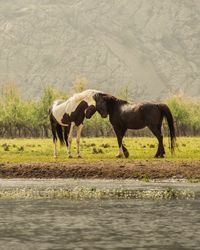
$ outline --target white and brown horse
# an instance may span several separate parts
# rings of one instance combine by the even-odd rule
[[[158,149],[155,155],[155,157],[163,158],[165,153],[163,142],[163,137],[161,129],[163,118],[166,118],[168,124],[170,135],[171,141],[170,145],[172,153],[173,153],[175,145],[175,133],[174,122],[172,114],[169,108],[166,104],[149,102],[137,104],[133,104],[110,95],[102,93],[97,93],[95,96],[96,106],[96,110],[100,113],[103,118],[109,115],[109,119],[112,125],[117,137],[119,149],[118,158],[123,156],[128,157],[129,155],[128,151],[122,142],[124,136],[127,129],[135,129],[133,130],[141,129],[145,127],[148,127],[158,140]]]
[[[50,120],[53,137],[54,147],[54,157],[57,157],[57,136],[62,144],[66,143],[68,157],[70,158],[72,157],[71,152],[71,146],[74,126],[78,127],[77,128],[77,135],[76,139],[77,147],[77,157],[81,157],[79,148],[81,132],[83,127],[83,122],[85,118],[90,119],[96,111],[96,102],[94,97],[99,91],[89,89],[84,91],[80,93],[75,94],[66,101],[56,100],[51,107],[49,111]],[[62,134],[64,129],[64,135]]]

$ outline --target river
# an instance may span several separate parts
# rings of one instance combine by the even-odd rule
[[[0,249],[12,250],[47,249],[74,249],[78,250],[85,249],[152,249],[169,249],[173,250],[180,249],[186,249],[191,250],[200,249],[200,200],[173,200],[169,201],[161,200],[129,200],[125,199],[119,200],[107,200],[85,199],[81,200],[73,199],[15,199],[11,200],[7,199],[0,199]]]

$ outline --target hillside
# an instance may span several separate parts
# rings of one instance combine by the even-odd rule
[[[64,91],[68,91],[76,79],[86,78],[88,82],[88,87],[105,90],[117,94],[123,86],[128,86],[131,93],[130,98],[135,99],[159,99],[181,90],[188,95],[200,97],[200,55],[199,51],[200,29],[200,1],[196,0],[122,0],[111,1],[101,0],[60,0],[56,1],[50,0],[37,1],[31,0],[20,1],[16,0],[0,0],[0,43],[1,47],[0,54],[0,84],[10,81],[16,82],[26,97],[37,97],[41,92],[43,87],[49,84]]]

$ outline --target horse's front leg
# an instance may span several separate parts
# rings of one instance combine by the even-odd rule
[[[82,124],[78,126],[77,129],[77,135],[76,139],[77,147],[77,157],[80,158],[81,158],[80,151],[80,139],[83,126],[83,124]]]
[[[71,148],[73,133],[73,129],[75,125],[73,122],[72,122],[70,126],[69,135],[68,136],[67,143],[68,141],[67,150],[67,154],[69,158],[72,158],[71,152]]]
[[[124,128],[118,128],[114,127],[114,130],[116,134],[119,148],[119,151],[117,155],[115,156],[118,158],[124,157],[124,155],[127,159],[128,155],[129,157],[128,150],[123,146],[122,142],[124,135],[126,131],[126,129]]]

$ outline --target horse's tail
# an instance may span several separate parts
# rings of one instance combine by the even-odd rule
[[[164,118],[166,118],[168,124],[170,135],[170,148],[173,155],[175,148],[176,133],[175,131],[174,120],[172,114],[169,108],[166,104],[159,104],[159,107]]]
[[[53,138],[53,142],[56,142],[58,137],[59,140],[61,145],[65,144],[64,143],[64,139],[62,126],[57,122],[53,116],[52,112],[51,114],[51,109],[49,109],[49,115],[51,127]]]
[[[56,132],[59,139],[61,145],[64,145],[65,142],[64,141],[63,130],[61,125],[57,123],[56,128]]]

